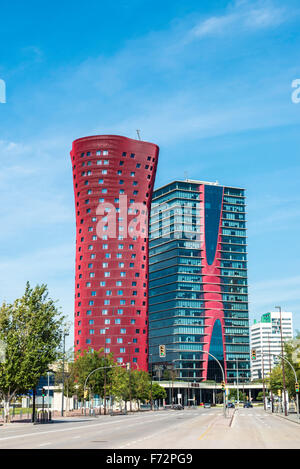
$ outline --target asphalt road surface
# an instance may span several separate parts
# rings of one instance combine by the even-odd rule
[[[97,418],[61,418],[51,424],[45,425],[20,424],[16,423],[0,427],[0,449],[137,449],[229,449],[235,448],[244,449],[267,449],[300,448],[300,425],[266,413],[261,408],[240,409],[235,412],[231,409],[229,417],[225,419],[221,408],[201,409],[193,409],[160,411],[118,416],[101,416]]]

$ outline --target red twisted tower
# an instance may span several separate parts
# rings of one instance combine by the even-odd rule
[[[115,360],[120,363],[131,362],[132,366],[147,371],[148,355],[148,218],[158,159],[159,148],[155,144],[112,135],[102,135],[77,139],[73,142],[71,154],[76,212],[76,260],[75,283],[75,350],[96,349],[104,348],[106,353],[113,353]]]

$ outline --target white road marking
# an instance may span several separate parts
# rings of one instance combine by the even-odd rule
[[[116,423],[120,423],[120,422],[124,423],[124,420],[120,419],[121,420],[116,420],[107,422],[103,422],[95,424],[82,425],[75,427],[69,427],[61,429],[52,430],[41,432],[34,432],[25,434],[21,434],[12,436],[4,437],[0,438],[0,443],[3,441],[13,439],[22,438],[39,435],[44,435],[53,433],[64,432],[69,432],[74,430],[78,430],[86,428],[90,428],[97,427],[101,426],[102,427]],[[142,423],[151,423],[158,419],[146,420],[142,418],[144,417],[137,417],[136,420],[140,420],[143,419]],[[169,415],[163,415],[165,416],[161,416],[160,420],[165,420],[163,419],[169,418]],[[129,425],[126,425],[127,428]]]

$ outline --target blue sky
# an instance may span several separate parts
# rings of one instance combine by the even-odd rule
[[[139,0],[107,2],[94,1],[80,2],[53,1],[47,5],[30,1],[2,2],[0,37],[1,48],[0,75],[7,85],[7,103],[0,105],[1,204],[2,228],[0,235],[0,299],[10,301],[22,294],[26,281],[48,283],[50,294],[73,320],[75,222],[71,166],[69,153],[73,139],[87,135],[112,133],[136,138],[136,129],[141,129],[141,138],[160,145],[160,159],[155,187],[186,175],[191,178],[247,188],[250,320],[278,305],[294,312],[295,328],[300,329],[300,191],[299,129],[300,105],[292,102],[292,81],[300,77],[300,7],[297,1],[245,1]]]

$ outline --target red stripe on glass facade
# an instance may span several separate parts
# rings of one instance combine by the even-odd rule
[[[203,222],[203,230],[201,234],[202,244],[202,270],[203,293],[205,312],[205,339],[203,349],[204,351],[209,352],[213,329],[214,325],[217,320],[220,320],[222,329],[222,335],[224,359],[224,366],[225,380],[227,376],[225,338],[224,310],[222,297],[221,280],[220,272],[221,268],[221,264],[220,262],[222,245],[221,247],[222,227],[221,223],[222,217],[224,189],[223,191],[222,204],[222,209],[220,212],[217,247],[213,263],[210,266],[207,261],[205,238],[205,184],[199,186],[200,198],[201,224]],[[203,356],[203,380],[207,379],[208,360],[209,356],[205,353]]]

